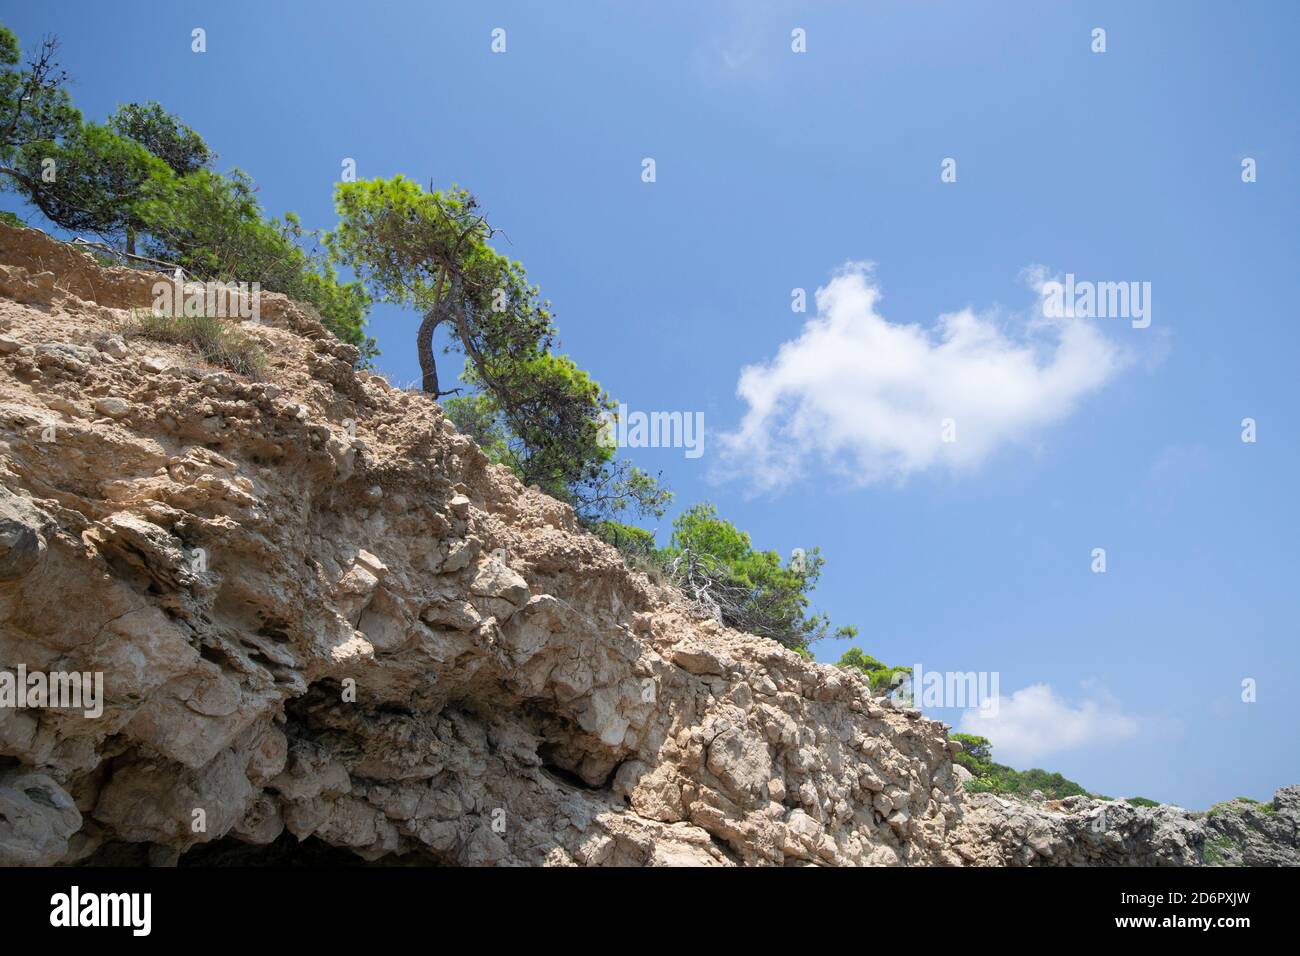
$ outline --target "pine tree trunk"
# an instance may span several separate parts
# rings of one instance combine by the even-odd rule
[[[422,391],[436,398],[441,394],[432,343],[434,331],[441,321],[434,309],[424,316],[417,334],[417,352],[422,374]]]

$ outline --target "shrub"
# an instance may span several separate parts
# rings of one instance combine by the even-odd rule
[[[1135,807],[1155,807],[1160,805],[1158,801],[1143,797],[1132,797],[1126,799],[1126,803]]]
[[[784,565],[776,551],[755,550],[748,535],[717,515],[715,506],[704,502],[691,508],[675,519],[671,544],[660,553],[667,576],[701,609],[734,628],[769,638],[795,650],[827,636],[831,623],[826,615],[809,614],[809,593],[813,590],[824,562],[816,548]],[[857,629],[843,626],[835,632],[838,637],[854,637]]]
[[[1262,803],[1252,798],[1239,796],[1231,800],[1220,802],[1210,807],[1206,812],[1208,817],[1227,812],[1234,813],[1240,813],[1246,810],[1255,810],[1268,813],[1277,812],[1272,803]]]
[[[662,585],[671,583],[667,578],[660,553],[656,546],[654,533],[638,527],[607,519],[592,524],[589,530],[602,540],[618,549],[627,566],[646,575],[657,584]]]
[[[1026,797],[1036,790],[1040,791],[1049,799],[1060,799],[1070,796],[1089,794],[1082,786],[1060,774],[1036,768],[1020,771],[993,761],[991,757],[991,745],[986,737],[959,733],[950,736],[962,744],[963,749],[953,760],[973,773],[974,779],[967,782],[966,789],[971,792],[991,792]]]
[[[1210,839],[1206,842],[1204,850],[1204,860],[1206,864],[1214,866],[1219,865],[1224,861],[1226,853],[1234,847],[1232,842],[1227,836],[1221,836]]]
[[[990,762],[991,758],[991,743],[986,737],[962,733],[955,733],[950,735],[951,739],[961,744],[963,748],[962,754],[972,761]]]
[[[808,614],[811,593],[824,562],[816,550],[783,564],[777,552],[756,550],[747,534],[719,516],[714,506],[705,502],[694,506],[675,519],[670,546],[658,550],[653,532],[608,519],[587,523],[588,529],[619,549],[628,565],[678,588],[697,611],[736,629],[771,639],[811,660],[808,645],[826,635],[831,626],[826,614]],[[475,427],[472,409],[467,408],[457,416],[470,430]],[[855,637],[855,627],[840,627],[836,636]]]
[[[855,668],[867,676],[874,690],[884,690],[890,688],[899,674],[911,674],[912,667],[898,667],[886,665],[856,647],[852,647],[841,656],[837,666]]]
[[[316,310],[323,324],[338,338],[361,349],[363,366],[376,354],[374,341],[362,331],[370,301],[359,282],[343,283],[322,254],[302,248],[307,235],[296,216],[288,213],[283,221],[264,218],[252,179],[238,169],[226,177],[203,168],[185,176],[152,180],[145,188],[139,211],[147,237],[144,244],[149,256],[183,266],[188,274],[210,280],[259,282],[262,290],[281,293]]]
[[[204,316],[165,317],[144,311],[135,313],[126,330],[126,335],[190,347],[209,363],[255,380],[263,378],[267,366],[263,352],[252,340],[237,329],[217,318]]]
[[[642,558],[652,558],[656,550],[654,533],[638,527],[611,520],[604,520],[594,525],[592,530],[598,537],[617,548],[625,557]]]

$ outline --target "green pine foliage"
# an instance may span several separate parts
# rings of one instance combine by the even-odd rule
[[[811,595],[825,562],[816,549],[784,561],[776,551],[755,549],[749,535],[719,515],[714,504],[700,503],[685,511],[674,522],[668,546],[660,549],[652,532],[607,519],[591,527],[599,537],[619,548],[630,565],[676,585],[700,610],[732,627],[773,640],[811,659],[810,644],[832,633],[828,615],[811,612]],[[832,632],[838,637],[853,637],[857,629],[847,625]]]
[[[549,302],[543,301],[520,263],[498,253],[490,243],[495,234],[474,196],[464,189],[428,190],[402,175],[339,184],[334,195],[340,223],[326,238],[333,260],[352,269],[375,298],[412,308],[420,316],[415,345],[422,372],[421,389],[435,399],[454,396],[443,406],[457,427],[481,440],[490,459],[507,466],[524,482],[573,505],[589,526],[630,509],[640,515],[661,516],[672,495],[654,477],[615,457],[602,429],[614,404],[598,383],[568,356],[556,353],[556,331]],[[432,344],[439,328],[447,330],[447,350],[464,356],[459,387],[448,388]]]
[[[151,257],[181,265],[189,274],[213,280],[259,282],[263,291],[278,292],[315,309],[325,326],[341,340],[358,347],[366,364],[378,353],[373,341],[363,330],[371,302],[361,282],[341,282],[324,252],[305,247],[310,235],[303,230],[297,216],[289,212],[282,221],[265,217],[256,196],[256,184],[238,168],[225,176],[203,167],[186,175],[157,177],[144,189],[140,203],[144,248]]]
[[[415,344],[425,392],[441,402],[453,422],[523,481],[573,505],[584,525],[615,545],[633,562],[682,588],[692,600],[731,626],[770,638],[807,656],[809,644],[831,632],[827,616],[811,611],[810,597],[824,564],[818,551],[784,562],[776,552],[759,549],[709,503],[695,506],[677,518],[668,547],[659,549],[652,533],[623,522],[630,516],[661,518],[673,495],[658,478],[617,457],[607,435],[615,404],[598,382],[559,350],[551,308],[519,264],[492,247],[493,230],[472,194],[458,186],[436,192],[402,176],[343,183],[336,188],[337,228],[320,236],[304,230],[294,214],[272,219],[262,208],[254,181],[242,170],[215,171],[216,155],[198,133],[155,102],[122,104],[102,125],[86,121],[72,104],[51,38],[24,65],[17,36],[0,25],[0,187],[15,191],[60,229],[93,235],[135,258],[179,266],[196,279],[253,282],[312,307],[335,336],[358,347],[363,363],[377,353],[365,330],[365,318],[374,299],[407,305],[421,317]],[[214,363],[257,375],[259,357],[247,342],[235,340],[218,323],[139,320],[131,333],[189,344]],[[432,343],[439,328],[465,362],[457,384],[449,388],[440,377]],[[337,267],[349,268],[357,280],[341,281]],[[853,627],[834,631],[852,637]]]
[[[1037,789],[1048,799],[1060,799],[1070,796],[1090,794],[1084,787],[1058,774],[1035,768],[1022,771],[994,762],[991,755],[991,744],[985,737],[955,732],[950,738],[962,744],[964,749],[953,759],[973,774],[974,779],[967,782],[966,789],[971,792],[990,792],[1027,797]]]
[[[267,219],[255,197],[256,184],[238,169],[225,176],[210,169],[216,157],[200,135],[156,103],[122,104],[103,125],[85,121],[66,91],[66,74],[56,64],[57,40],[47,38],[24,65],[17,36],[0,25],[0,187],[18,193],[55,226],[74,233],[92,235],[127,252],[181,266],[192,277],[207,280],[258,282],[264,291],[283,293],[315,309],[328,329],[360,350],[363,361],[375,354],[374,342],[363,333],[370,301],[359,283],[341,283],[323,253],[306,247],[304,231],[291,213],[282,220]]]
[[[842,667],[851,667],[860,671],[867,676],[873,688],[877,690],[886,690],[894,685],[899,675],[912,673],[912,667],[886,665],[856,647],[851,647],[842,655],[837,664]]]

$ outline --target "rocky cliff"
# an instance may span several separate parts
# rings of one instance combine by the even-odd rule
[[[809,662],[773,643],[694,617],[674,593],[627,569],[615,551],[581,531],[570,508],[520,484],[453,428],[434,402],[352,368],[358,354],[283,296],[263,294],[258,323],[244,326],[268,359],[262,381],[203,366],[191,350],[140,336],[131,314],[151,307],[155,274],[109,267],[38,232],[0,227],[0,670],[103,675],[103,710],[0,707],[0,862],[11,864],[311,859],[444,864],[861,864],[1198,863],[1207,859],[1207,818],[1171,808],[1140,810],[1115,803],[1099,829],[1094,805],[1031,805],[963,793],[945,726],[878,697],[853,673]],[[1297,801],[1284,793],[1270,818],[1276,862],[1294,862]]]

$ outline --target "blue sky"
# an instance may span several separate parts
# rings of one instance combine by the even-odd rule
[[[857,624],[863,649],[889,663],[998,673],[1003,707],[986,728],[998,759],[1048,767],[1110,796],[1139,794],[1195,807],[1300,781],[1297,502],[1300,274],[1296,273],[1300,16],[1290,3],[686,3],[628,4],[241,3],[2,3],[0,17],[28,46],[47,31],[59,34],[77,105],[98,120],[123,101],[157,99],[202,133],[228,166],[249,171],[269,212],[297,211],[309,227],[333,226],[331,190],[349,156],[361,177],[395,175],[472,188],[556,310],[564,349],[632,409],[704,411],[708,437],[700,459],[669,448],[630,453],[673,485],[680,506],[711,499],[762,548],[821,547],[828,564],[816,598],[837,622]],[[1049,276],[1152,283],[1150,328],[1114,318],[1036,323],[1032,267]],[[371,316],[383,371],[402,383],[417,379],[413,315],[385,306]],[[886,434],[890,421],[924,421],[941,407],[954,409],[955,446]],[[767,414],[736,393],[745,367],[755,395],[780,398]],[[207,53],[190,52],[192,28],[207,30]],[[809,312],[791,312],[793,288],[807,289]],[[1257,420],[1258,441],[1241,442],[1242,418]],[[957,160],[957,182],[940,182],[941,161]],[[825,641],[817,657],[833,662],[846,645]],[[1243,158],[1257,161],[1258,182],[1241,182]],[[807,53],[791,52],[793,28],[806,29]],[[657,182],[641,182],[642,158],[655,158]],[[506,53],[488,48],[495,27],[506,29]],[[1091,52],[1093,28],[1106,29],[1106,53]],[[1257,680],[1257,701],[1241,701],[1244,678]],[[1097,547],[1106,549],[1107,573],[1090,570]],[[849,262],[874,262],[871,272],[842,273]],[[930,712],[960,724],[959,709]]]

